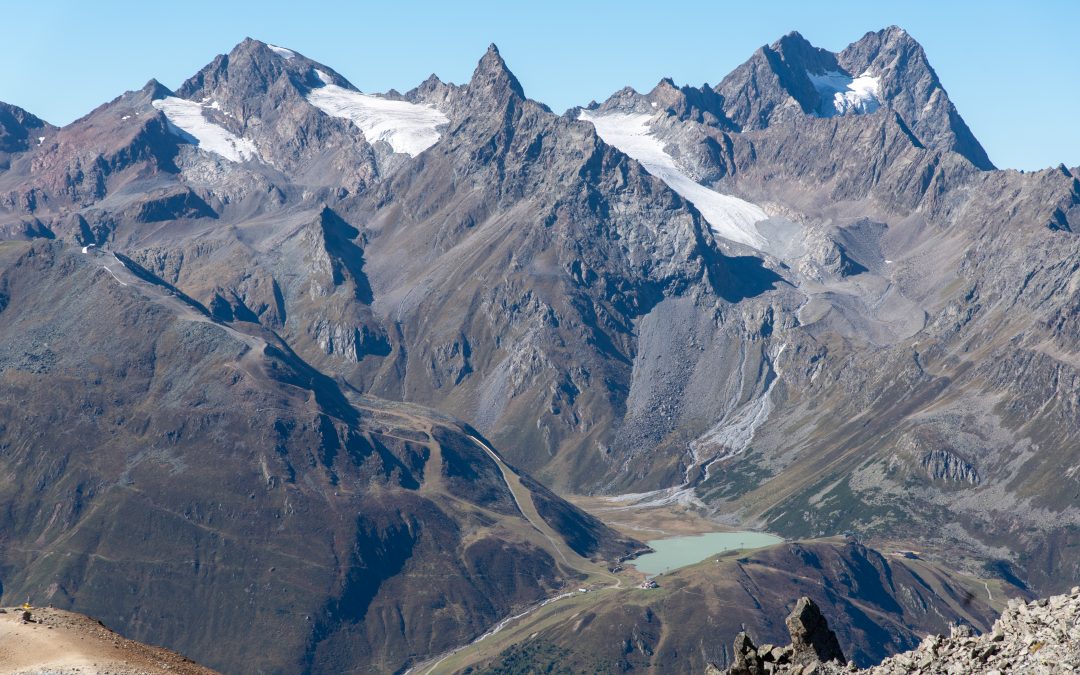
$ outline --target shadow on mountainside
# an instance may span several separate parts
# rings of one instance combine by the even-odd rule
[[[753,256],[725,256],[712,250],[706,249],[706,262],[710,280],[717,294],[728,302],[735,303],[745,299],[754,297],[775,289],[777,283],[786,282],[780,275],[765,266],[760,258]]]

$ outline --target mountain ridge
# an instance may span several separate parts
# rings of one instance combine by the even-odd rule
[[[198,569],[177,571],[184,583],[238,599],[220,623],[266,626],[248,652],[219,653],[205,632],[175,639],[206,663],[324,671],[365,658],[395,670],[466,643],[513,613],[536,606],[638,547],[554,495],[622,495],[627,510],[658,503],[684,504],[723,522],[806,539],[851,531],[884,549],[906,527],[934,560],[1047,592],[1077,573],[1076,442],[1076,301],[1080,182],[1075,168],[1026,173],[993,170],[914,39],[896,28],[869,33],[838,54],[817,49],[795,32],[760,50],[716,86],[686,87],[664,78],[647,95],[623,88],[604,103],[558,115],[528,95],[493,44],[464,85],[431,77],[405,93],[363,94],[332,69],[285,48],[247,38],[171,91],[153,80],[30,144],[30,124],[0,176],[0,316],[2,401],[23,401],[1,419],[11,473],[26,479],[7,494],[21,557],[0,563],[5,593],[58,581],[53,595],[155,639],[213,605],[197,592],[182,612],[171,607],[187,594],[178,582],[154,597],[170,608],[135,612],[108,579],[133,575],[148,590],[156,577],[106,515],[139,525],[148,538]],[[60,415],[81,421],[86,448],[64,439]],[[42,536],[57,546],[42,563],[25,547]],[[510,586],[496,589],[483,576],[485,565],[507,572]],[[142,408],[136,383],[168,414],[164,421]],[[301,583],[305,561],[314,563],[317,590]],[[46,399],[56,377],[71,399]],[[191,495],[163,478],[190,475]],[[272,573],[239,561],[272,558]],[[449,582],[422,581],[449,568]],[[775,597],[761,621],[777,618]]]

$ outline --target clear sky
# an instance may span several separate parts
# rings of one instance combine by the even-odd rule
[[[952,99],[997,166],[1028,169],[1080,164],[1080,0],[1043,0],[960,2],[945,0],[791,2],[636,0],[589,2],[585,0],[407,2],[403,0],[368,2],[193,0],[158,2],[115,0],[36,0],[4,6],[3,55],[0,65],[0,100],[21,106],[55,124],[66,124],[126,90],[139,88],[153,76],[173,89],[213,58],[248,36],[294,49],[339,71],[363,91],[408,90],[433,72],[448,81],[464,82],[489,43],[494,41],[530,96],[559,111],[606,97],[626,84],[644,91],[669,75],[678,83],[716,83],[758,47],[796,29],[816,45],[836,51],[870,31],[896,23],[921,42]]]

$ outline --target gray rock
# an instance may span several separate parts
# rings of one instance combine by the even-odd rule
[[[818,607],[809,597],[799,598],[794,609],[785,622],[791,637],[793,651],[792,662],[805,664],[815,661],[825,662],[836,661],[842,664],[847,662],[834,632],[828,627],[828,623]]]

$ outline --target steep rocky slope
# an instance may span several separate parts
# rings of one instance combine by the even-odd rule
[[[162,112],[191,106],[241,147],[255,150],[236,163],[172,133],[173,168],[148,173],[161,189],[128,185],[108,198],[62,217],[38,208],[33,217],[57,237],[111,244],[226,318],[260,323],[277,331],[310,362],[382,397],[421,402],[470,420],[521,465],[562,488],[658,487],[684,480],[687,442],[714,425],[716,412],[760,396],[761,357],[743,355],[774,314],[789,314],[797,306],[790,293],[759,301],[781,278],[754,256],[725,256],[695,210],[634,162],[599,140],[590,125],[557,116],[527,97],[494,48],[482,58],[470,83],[459,87],[431,80],[399,100],[443,114],[449,122],[432,130],[442,140],[416,157],[367,140],[361,128],[320,110],[313,95],[328,88],[352,102],[360,95],[330,69],[295,54],[288,58],[257,41],[244,41],[171,94],[161,91],[139,111],[162,124]],[[714,386],[720,373],[746,368],[746,387],[733,380]],[[360,167],[363,153],[374,152],[364,175],[354,180],[340,166]],[[700,371],[689,383],[682,379],[685,361]],[[684,328],[673,337],[664,328],[673,320]]]
[[[429,410],[357,396],[301,361],[277,337],[250,324],[236,328],[214,321],[202,307],[111,252],[49,244],[7,243],[0,248],[0,421],[0,469],[7,478],[0,489],[0,576],[5,596],[64,606],[100,617],[133,638],[170,646],[225,670],[338,672],[345,664],[369,662],[387,671],[470,638],[518,607],[534,603],[589,574],[595,560],[614,559],[637,547],[581,512],[515,473],[467,426]]]
[[[770,360],[767,404],[690,444],[698,456],[718,456],[694,494],[723,513],[795,536],[855,530],[882,538],[907,530],[951,559],[1019,574],[1046,592],[1068,586],[1080,573],[1074,554],[1080,514],[1076,507],[1076,418],[1070,415],[1078,373],[1069,338],[1077,276],[1080,182],[1064,167],[1032,173],[989,171],[913,38],[896,28],[869,34],[839,54],[825,53],[794,34],[759,52],[710,94],[664,82],[647,95],[626,90],[581,114],[585,118],[636,127],[705,189],[746,199],[767,217],[746,230],[748,241],[796,287],[800,303],[762,339]],[[821,109],[822,73],[848,73],[830,111]],[[731,444],[731,430],[749,428],[753,439]],[[743,100],[762,104],[757,112],[738,107]],[[612,142],[628,143],[615,127]]]
[[[724,117],[740,130],[762,129],[793,120],[806,114],[823,117],[874,112],[881,106],[896,112],[924,146],[959,153],[980,169],[994,169],[984,150],[958,113],[929,62],[923,48],[902,28],[893,26],[867,35],[837,54],[813,46],[796,31],[785,36],[772,45],[762,47],[745,63],[723,79],[714,89],[721,99]]]
[[[767,310],[752,299],[780,279],[755,259],[724,257],[698,215],[634,162],[602,143],[588,125],[558,117],[524,96],[496,51],[488,51],[458,103],[470,116],[452,124],[445,140],[378,186],[371,195],[341,206],[351,222],[363,222],[370,235],[364,256],[375,297],[373,307],[395,335],[386,359],[357,364],[349,379],[383,395],[426,401],[470,419],[497,441],[515,449],[514,459],[562,488],[628,485],[656,486],[682,480],[685,440],[704,430],[709,413],[743,392],[715,384],[706,374],[736,365],[743,335],[757,331]],[[688,399],[698,399],[698,423],[683,425],[656,412]],[[663,374],[680,356],[700,365],[701,376],[687,383]],[[674,322],[701,336],[697,342],[663,331]],[[746,302],[742,311],[728,311],[738,299]]]
[[[659,589],[624,589],[616,599],[609,595],[571,609],[503,653],[476,666],[480,672],[497,673],[551,672],[556,673],[605,672],[701,673],[710,662],[726,667],[734,661],[730,638],[744,629],[759,643],[781,644],[789,635],[785,620],[798,596],[813,597],[837,633],[841,647],[853,662],[866,667],[889,655],[915,647],[926,633],[946,631],[951,622],[963,622],[987,630],[997,612],[981,583],[926,562],[881,552],[838,539],[792,542],[744,554],[729,553],[657,578]],[[1004,602],[999,587],[995,596]]]
[[[1068,594],[1027,602],[1012,599],[989,631],[978,635],[968,623],[951,626],[948,636],[928,635],[916,649],[895,655],[868,669],[857,669],[853,664],[848,665],[824,616],[810,598],[802,597],[786,622],[792,641],[787,647],[776,647],[766,644],[755,646],[745,632],[737,635],[733,648],[736,659],[723,675],[755,675],[761,673],[788,673],[792,675],[863,673],[874,675],[902,675],[908,673],[984,673],[998,675],[1005,673],[1073,673],[1080,669],[1080,587],[1074,587]],[[722,672],[714,663],[705,668],[706,675],[718,675]]]
[[[56,129],[32,114],[16,106],[0,102],[0,172],[9,169],[12,156],[29,150],[42,143]]]
[[[947,636],[928,636],[915,650],[891,657],[877,666],[864,671],[873,675],[891,675],[927,670],[934,672],[977,672],[997,673],[1020,672],[1070,673],[1080,671],[1080,588],[1074,587],[1068,595],[1059,595],[1030,602],[1012,601],[989,631],[977,636],[966,626],[956,628]]]
[[[58,130],[8,106],[0,116],[0,238],[39,244],[5,243],[0,312],[4,485],[4,591],[45,590],[54,601],[94,610],[143,636],[165,633],[229,599],[212,619],[235,630],[256,625],[268,646],[219,655],[210,665],[251,662],[320,670],[361,659],[394,668],[465,642],[514,610],[534,604],[598,561],[634,547],[548,492],[635,493],[626,504],[682,501],[724,519],[801,538],[856,531],[884,550],[897,541],[965,569],[1043,591],[1066,588],[1080,575],[1080,424],[1077,420],[1080,187],[1077,170],[997,171],[963,121],[918,43],[901,29],[869,33],[835,55],[791,34],[757,52],[716,87],[687,87],[665,79],[648,95],[623,89],[606,102],[560,116],[531,99],[493,46],[464,85],[429,79],[407,93],[362,94],[335,70],[282,47],[247,39],[172,91],[153,80]],[[150,588],[157,558],[142,555],[149,540],[177,561],[181,582],[153,591],[167,607],[129,606],[130,590]],[[181,637],[185,651],[220,649],[208,628]],[[506,569],[510,584],[496,588],[481,569]],[[484,438],[535,480],[510,470]],[[418,583],[452,569],[446,584]],[[906,631],[923,619],[901,613]]]

